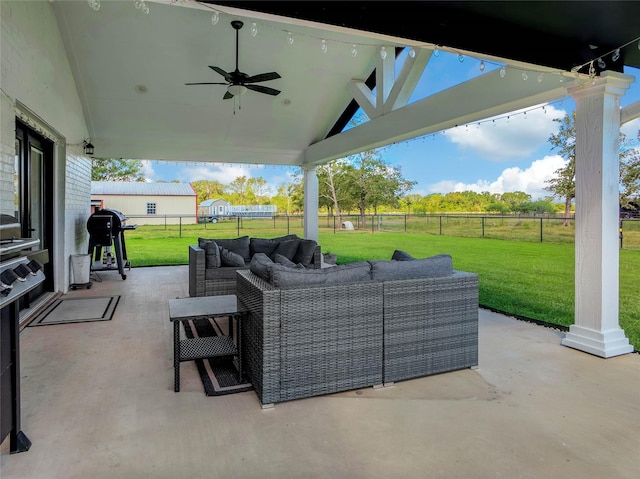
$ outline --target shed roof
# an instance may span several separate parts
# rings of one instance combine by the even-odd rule
[[[152,196],[196,196],[196,193],[189,183],[159,183],[137,182],[121,182],[91,181],[91,195],[129,195]]]

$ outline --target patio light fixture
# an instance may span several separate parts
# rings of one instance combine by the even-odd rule
[[[94,152],[94,146],[89,139],[86,140],[85,139],[83,143],[84,151],[85,155],[89,156],[93,156]]]
[[[244,94],[247,90],[246,86],[237,84],[232,84],[227,87],[227,91],[232,95],[235,97],[235,96],[239,96]]]

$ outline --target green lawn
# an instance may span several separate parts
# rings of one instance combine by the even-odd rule
[[[443,253],[451,254],[455,269],[478,273],[480,280],[480,305],[511,314],[555,324],[568,326],[573,323],[574,305],[574,245],[445,236],[405,233],[375,233],[352,231],[341,231],[336,234],[320,231],[319,240],[323,251],[338,254],[338,264],[370,259],[390,259],[394,249],[404,250],[418,258]],[[219,224],[204,230],[183,230],[183,238],[148,227],[125,233],[128,256],[134,266],[184,264],[188,263],[188,245],[197,243],[197,237],[236,237],[238,232],[231,224]],[[620,250],[620,323],[636,350],[640,350],[640,302],[638,298],[638,272],[640,268],[640,251]],[[288,233],[286,229],[265,232],[241,230],[241,235],[273,237]],[[297,228],[290,232],[303,235]]]

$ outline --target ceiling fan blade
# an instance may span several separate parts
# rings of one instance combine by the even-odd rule
[[[211,82],[198,82],[194,83],[185,83],[185,85],[227,85],[227,83]]]
[[[231,78],[229,73],[228,73],[222,69],[216,66],[209,66],[209,67],[224,77],[227,82],[231,82]]]
[[[231,92],[226,91],[223,97],[223,101],[224,100],[230,99],[234,97],[235,96],[230,93]]]
[[[262,93],[263,93],[271,95],[276,96],[280,93],[280,90],[277,90],[272,88],[259,85],[245,85],[247,89]]]
[[[247,83],[251,83],[262,82],[277,79],[282,77],[276,72],[269,72],[248,77],[245,81]]]

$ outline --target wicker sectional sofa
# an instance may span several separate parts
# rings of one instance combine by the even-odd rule
[[[294,234],[273,238],[251,238],[247,236],[230,239],[199,238],[198,245],[189,245],[189,295],[193,297],[236,294],[236,271],[248,268],[252,257],[257,252],[267,253],[272,256],[279,251],[290,259],[302,264],[308,268],[321,268],[321,248],[315,241],[302,239]]]
[[[289,400],[391,383],[402,380],[476,366],[478,362],[478,275],[451,269],[449,274],[402,279],[402,268],[409,270],[408,276],[416,276],[420,265],[411,261],[371,261],[313,271],[284,271],[280,265],[270,267],[269,279],[253,268],[253,260],[251,269],[237,271],[237,295],[248,310],[242,328],[243,368],[254,387],[263,406]],[[305,284],[299,280],[302,275],[318,277]],[[348,277],[344,282],[338,278],[342,273]]]

